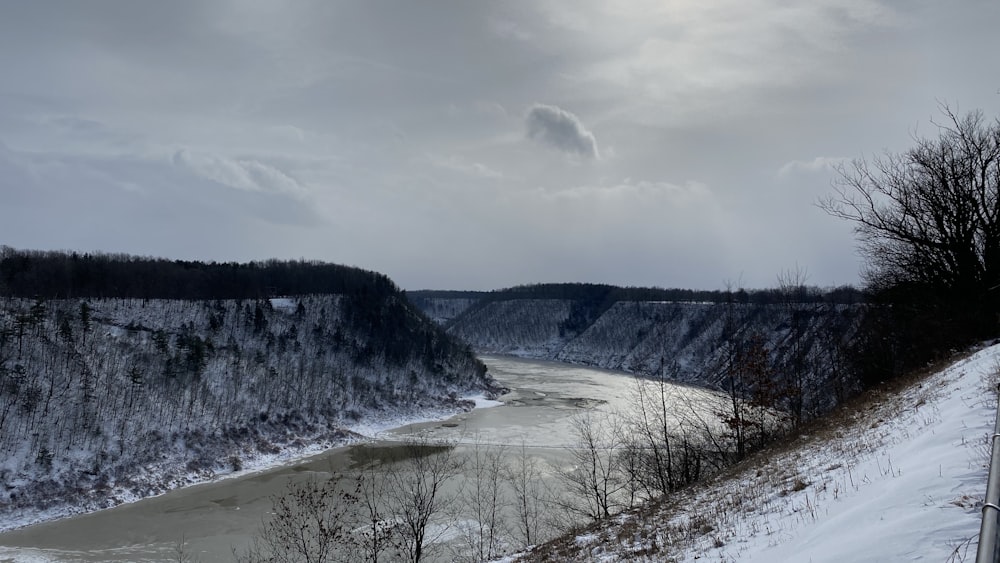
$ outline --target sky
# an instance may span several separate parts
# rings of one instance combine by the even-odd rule
[[[980,109],[990,120],[1000,114],[1000,5],[992,0],[814,0],[659,0],[474,1],[188,0],[165,2],[0,0],[0,244],[27,249],[119,252],[176,259],[242,261],[275,258],[322,260],[384,272],[405,289],[492,289],[537,282],[583,282],[682,288],[771,287],[783,272],[803,271],[811,285],[857,284],[860,266],[851,226],[824,213],[815,203],[830,192],[837,164],[912,147],[914,136],[934,136],[942,102],[961,112]]]

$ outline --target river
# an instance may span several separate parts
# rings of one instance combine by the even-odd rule
[[[289,480],[314,475],[325,476],[351,467],[353,447],[340,447],[292,464],[239,477],[192,486],[115,508],[35,525],[0,534],[0,562],[30,562],[177,561],[177,548],[183,540],[185,552],[200,562],[232,561],[232,547],[244,545],[271,506],[270,498],[283,490]],[[571,463],[568,448],[573,445],[573,419],[584,409],[599,413],[623,412],[633,405],[637,381],[629,374],[550,362],[502,357],[482,357],[493,376],[512,391],[500,398],[504,405],[465,412],[445,421],[409,425],[382,434],[389,444],[407,434],[418,433],[457,443],[456,454],[467,455],[479,444],[503,444],[539,459],[547,479],[553,479],[554,470]],[[676,386],[670,389],[690,403],[712,400],[709,392],[696,388]]]

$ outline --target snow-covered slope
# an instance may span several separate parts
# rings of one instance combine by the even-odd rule
[[[795,448],[755,458],[747,467],[637,512],[620,517],[617,522],[524,556],[526,560],[587,561],[740,561],[864,562],[972,560],[975,552],[988,462],[988,438],[993,429],[1000,346],[991,346],[895,395],[881,397],[867,408],[852,415],[850,423],[802,440]]]
[[[313,443],[327,445],[348,439],[346,429],[391,413],[396,418],[445,407],[454,412],[466,406],[457,397],[483,392],[492,385],[484,367],[466,346],[447,336],[396,293],[349,295],[316,295],[256,300],[67,299],[46,301],[14,298],[0,299],[0,530],[16,512],[20,522],[27,510],[42,513],[53,505],[75,504],[80,511],[105,507],[240,468],[248,461],[300,450]]]
[[[480,298],[475,296],[447,297],[443,297],[423,296],[420,291],[416,292],[408,293],[408,298],[429,317],[436,322],[440,324],[446,324],[463,313],[477,302]]]
[[[832,406],[851,390],[852,382],[834,379],[846,373],[833,367],[844,362],[847,345],[863,315],[862,306],[819,303],[741,304],[646,301],[618,301],[603,309],[592,309],[580,315],[581,302],[561,299],[509,299],[485,301],[470,308],[447,325],[448,331],[481,352],[543,359],[593,366],[711,386],[724,385],[724,358],[740,343],[759,337],[769,351],[770,369],[777,381],[797,378],[796,386],[802,389],[803,410],[818,413]]]
[[[860,308],[855,306],[820,304],[767,305],[666,302],[616,302],[591,321],[571,329],[567,327],[574,304],[571,300],[512,299],[488,302],[468,310],[449,325],[449,331],[485,353],[506,354],[597,366],[656,376],[668,369],[676,369],[679,380],[697,381],[703,377],[704,368],[720,350],[721,341],[754,332],[765,334],[777,354],[805,348],[814,356],[821,352],[814,347],[831,340],[823,337],[832,334],[837,342],[847,337],[859,317]]]

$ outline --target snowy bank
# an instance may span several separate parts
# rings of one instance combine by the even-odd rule
[[[931,561],[966,560],[974,558],[989,456],[988,439],[993,430],[1000,346],[991,346],[893,395],[880,397],[861,412],[854,413],[847,424],[816,436],[800,438],[800,445],[770,455],[728,477],[677,494],[658,505],[619,517],[614,524],[571,538],[573,556],[558,555],[554,560],[622,561],[808,561],[813,562],[926,560]]]

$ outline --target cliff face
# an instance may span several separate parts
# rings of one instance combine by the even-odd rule
[[[419,308],[431,319],[440,324],[446,324],[459,316],[479,301],[479,297],[447,297],[425,296],[420,294],[420,291],[409,295],[410,301]]]
[[[343,427],[374,416],[383,418],[430,408],[461,408],[455,397],[491,388],[485,368],[466,347],[429,321],[399,293],[384,292],[370,295],[316,295],[254,300],[52,299],[0,298],[0,507],[42,506],[55,499],[93,506],[111,502],[109,495],[141,496],[160,491],[171,482],[239,467],[242,460],[313,442],[333,443],[345,437]]]
[[[802,399],[808,409],[822,410],[834,403],[845,382],[838,379],[842,356],[862,314],[862,306],[818,303],[798,304],[746,304],[622,301],[597,309],[577,301],[555,299],[511,299],[479,302],[447,323],[448,332],[464,340],[481,353],[506,354],[595,366],[727,389],[730,360],[740,347],[753,341],[766,350],[769,374],[776,380],[795,380],[811,393]]]

